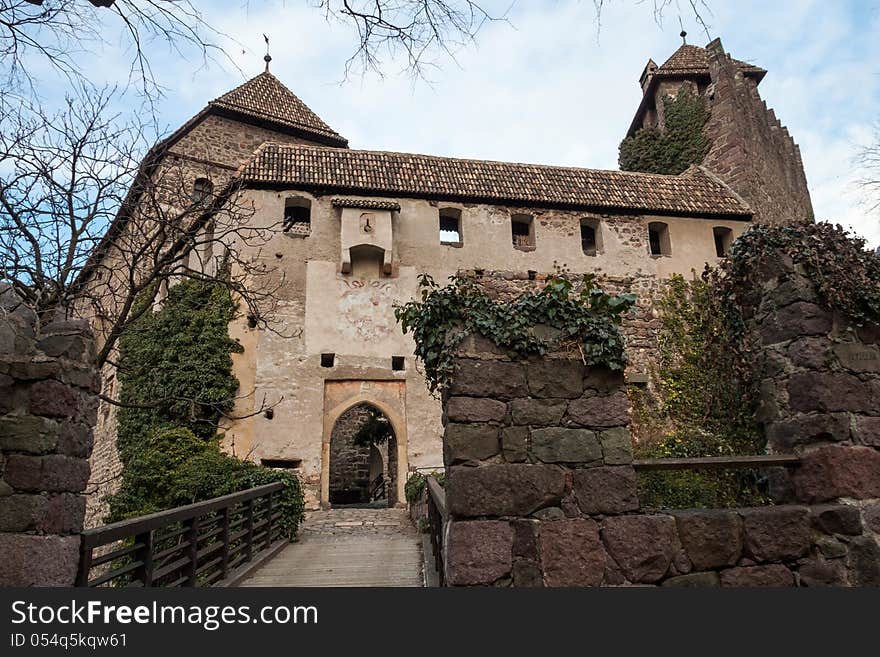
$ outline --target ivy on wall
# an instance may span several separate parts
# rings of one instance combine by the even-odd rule
[[[711,145],[702,129],[710,116],[704,100],[687,87],[682,87],[675,97],[664,97],[665,127],[663,131],[653,127],[643,128],[623,140],[619,147],[619,167],[625,171],[678,175],[689,167],[702,162]]]
[[[221,452],[217,425],[223,414],[232,410],[239,383],[232,371],[232,354],[241,352],[243,347],[229,336],[228,325],[235,317],[236,307],[227,289],[221,284],[189,280],[172,287],[161,309],[145,313],[119,341],[120,410],[117,416],[117,445],[123,465],[121,489],[110,499],[109,522],[204,500],[279,480],[285,484],[280,505],[286,530],[292,537],[302,517],[303,499],[300,483],[295,476],[241,460]]]
[[[619,371],[625,366],[624,339],[619,329],[621,318],[635,303],[635,294],[610,295],[598,288],[593,275],[585,275],[576,287],[569,279],[559,276],[550,278],[542,290],[524,293],[511,301],[501,302],[494,300],[471,278],[452,276],[447,286],[441,287],[426,273],[420,277],[421,300],[395,306],[395,316],[404,333],[412,333],[416,346],[415,354],[423,364],[426,381],[432,393],[448,385],[452,373],[455,352],[462,339],[469,334],[478,333],[506,351],[522,356],[540,355],[557,348],[577,349],[587,365],[602,365]]]

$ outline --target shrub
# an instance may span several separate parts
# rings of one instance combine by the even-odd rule
[[[407,480],[405,484],[405,497],[408,503],[412,503],[416,502],[420,499],[427,484],[427,476],[415,471]],[[433,472],[428,475],[434,477],[441,486],[444,486],[445,474],[442,472]]]

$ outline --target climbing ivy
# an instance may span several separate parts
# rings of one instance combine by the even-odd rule
[[[454,275],[447,286],[441,288],[428,274],[420,276],[421,299],[395,305],[395,316],[405,334],[412,332],[416,347],[415,354],[422,362],[429,389],[434,392],[445,387],[450,380],[456,348],[467,334],[478,333],[505,350],[522,356],[545,353],[554,348],[578,349],[585,363],[619,370],[625,366],[624,338],[618,329],[622,315],[634,305],[635,294],[610,295],[598,288],[593,275],[585,275],[577,286],[563,276],[550,277],[542,290],[524,293],[511,301],[500,302],[492,299],[474,279]]]
[[[676,175],[681,173],[691,166],[702,162],[711,145],[703,130],[709,116],[704,100],[684,86],[675,97],[663,97],[665,126],[663,131],[653,127],[643,128],[623,140],[619,147],[619,165],[621,170]]]
[[[389,438],[393,437],[393,429],[387,417],[379,410],[371,406],[367,406],[367,417],[353,437],[353,444],[360,446],[367,446],[375,444],[381,444],[387,442]]]
[[[219,446],[218,421],[232,409],[239,384],[232,371],[232,353],[241,353],[243,347],[228,335],[228,325],[236,316],[236,305],[223,284],[189,280],[173,286],[159,311],[146,310],[120,340],[118,370],[121,406],[117,416],[117,445],[123,465],[121,489],[110,499],[110,522],[211,498],[278,480],[286,485],[280,503],[285,527],[292,536],[303,514],[303,496],[298,478],[223,454]],[[146,294],[137,303],[151,303],[153,294]]]

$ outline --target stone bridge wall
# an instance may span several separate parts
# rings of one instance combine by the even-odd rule
[[[89,476],[89,456],[91,452],[97,403],[98,377],[92,362],[94,345],[87,325],[79,322],[61,322],[50,324],[36,331],[34,317],[20,309],[11,313],[7,307],[0,316],[0,586],[68,586],[73,585],[79,558],[79,546],[85,508],[84,493]]]
[[[754,320],[764,348],[758,351],[765,376],[763,413],[772,452],[799,452],[803,465],[773,477],[773,490],[779,505],[758,508],[686,510],[655,514],[640,513],[628,431],[628,406],[621,374],[585,366],[579,360],[562,357],[512,361],[485,339],[471,336],[461,346],[452,383],[444,398],[446,493],[450,519],[446,531],[446,572],[449,585],[577,586],[622,585],[709,586],[880,585],[880,440],[880,389],[876,331],[850,330],[841,319],[832,317],[810,299],[806,279],[790,268],[768,279],[765,298]]]

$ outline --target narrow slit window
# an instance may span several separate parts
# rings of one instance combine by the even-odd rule
[[[261,459],[261,464],[265,467],[279,469],[295,469],[300,467],[302,463],[302,459],[282,459]]]
[[[713,232],[716,255],[718,257],[726,257],[729,253],[732,242],[732,231],[730,228],[722,227],[714,227]]]
[[[320,359],[321,357],[321,367],[328,368],[332,368],[335,363],[335,353],[322,353]]]
[[[511,215],[511,224],[512,242],[514,247],[520,249],[533,249],[535,245],[534,224],[532,215],[522,214]]]
[[[285,201],[282,231],[286,233],[295,236],[305,237],[309,235],[311,230],[311,202],[307,199],[299,197],[289,197]]]
[[[649,249],[650,255],[655,256],[667,256],[671,255],[671,248],[668,227],[665,223],[659,222],[651,222],[648,227]]]
[[[461,210],[450,208],[444,208],[439,211],[439,229],[440,243],[450,245],[460,245],[462,242],[461,225]]]
[[[599,221],[594,219],[582,219],[580,223],[580,235],[582,252],[586,255],[590,256],[594,256],[601,253],[601,234]]]

